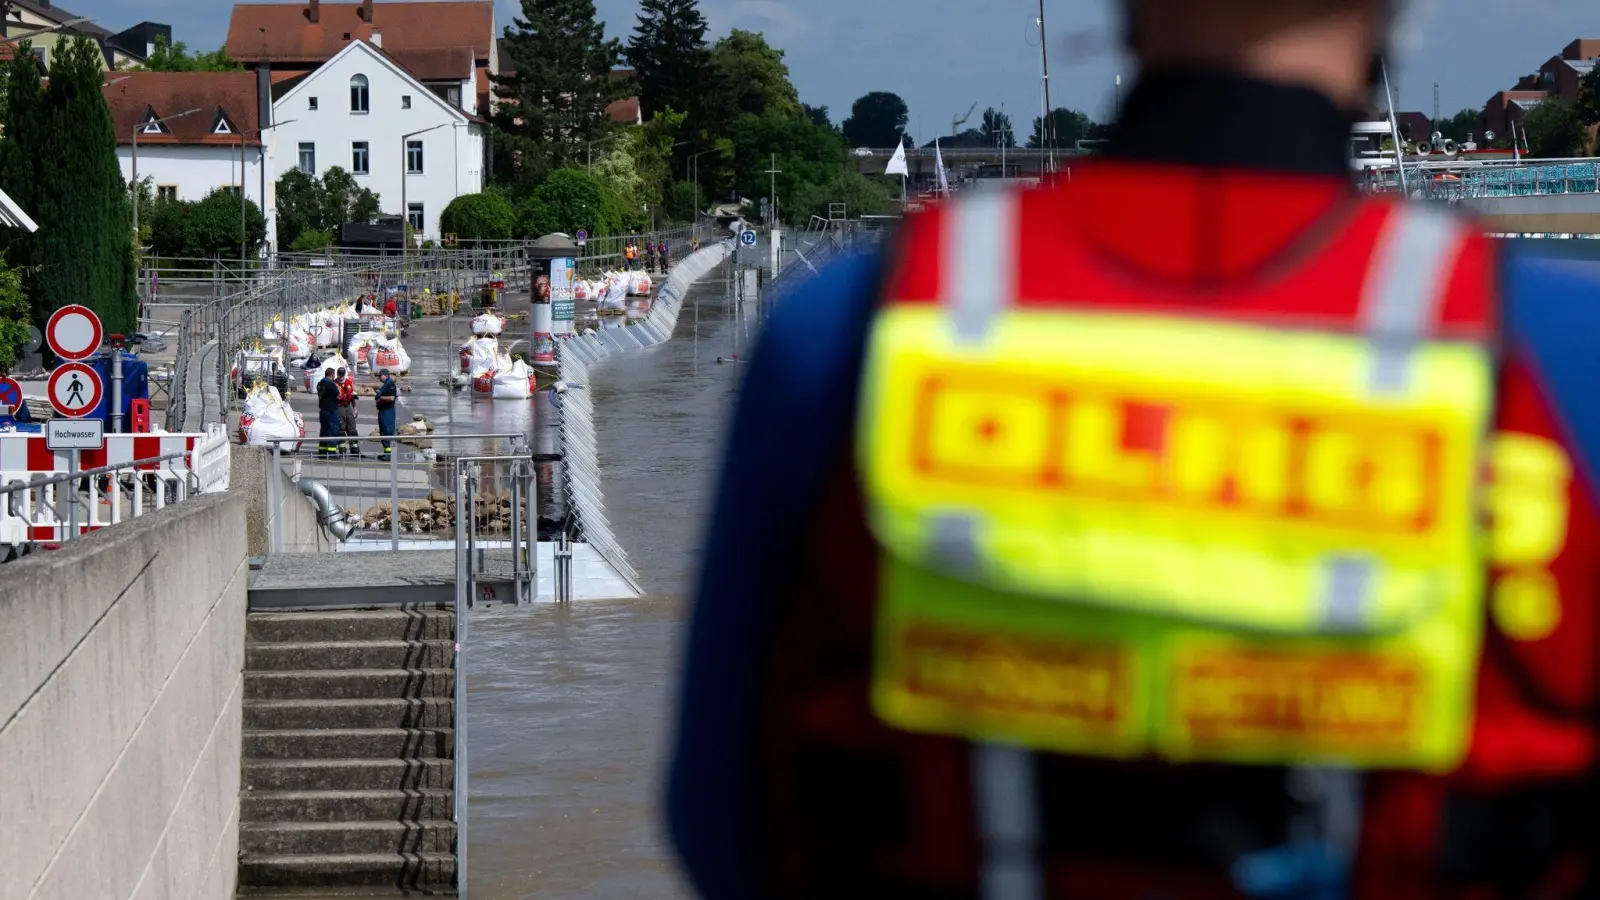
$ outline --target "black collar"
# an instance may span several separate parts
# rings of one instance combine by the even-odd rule
[[[1349,139],[1353,119],[1325,96],[1305,88],[1276,85],[1229,73],[1197,70],[1167,70],[1143,76],[1126,101],[1106,155],[1125,160],[1347,176]]]

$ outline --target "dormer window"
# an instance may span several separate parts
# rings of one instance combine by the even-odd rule
[[[213,134],[224,135],[230,135],[235,133],[230,123],[225,115],[219,109],[212,131]]]
[[[159,121],[160,118],[153,109],[148,108],[143,123],[139,129],[141,134],[150,135],[159,135],[166,134],[167,130],[165,125]]]
[[[366,76],[358,74],[350,79],[350,109],[353,114],[364,114],[369,112],[369,83]]]

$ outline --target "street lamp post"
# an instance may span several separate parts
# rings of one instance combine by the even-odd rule
[[[402,164],[400,172],[401,188],[402,244],[402,265],[403,271],[407,264],[411,240],[407,232],[410,223],[407,190],[409,167],[408,142],[410,138],[441,128],[454,125],[453,121],[440,124],[402,135]]]
[[[240,276],[242,284],[245,275],[246,257],[247,229],[246,222],[247,204],[245,186],[245,142],[247,137],[253,135],[263,135],[267,131],[282,125],[291,124],[296,121],[292,119],[261,126],[256,129],[239,132],[239,159],[240,163],[239,178],[241,243],[240,252]],[[263,157],[262,164],[263,170],[262,183],[261,210],[265,214],[265,162]]]
[[[699,202],[698,175],[698,160],[700,156],[712,152],[719,148],[710,148],[691,155],[691,167],[693,171],[694,195],[694,207],[693,234],[698,235],[701,208]]]
[[[89,17],[77,17],[67,21],[55,24],[18,35],[0,38],[0,45],[14,43],[44,34],[55,32],[70,28],[79,24],[91,21]]]
[[[169,116],[155,119],[141,123],[135,127],[132,137],[131,165],[132,175],[132,222],[135,242],[139,242],[139,199],[137,158],[138,136],[143,129],[152,125],[159,125],[201,111],[198,107]]]
[[[586,142],[586,164],[588,169],[592,174],[592,150],[594,146],[602,144],[628,133],[625,131],[619,131],[598,140]]]

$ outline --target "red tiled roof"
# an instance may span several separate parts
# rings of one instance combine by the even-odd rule
[[[381,48],[398,64],[405,69],[415,78],[422,81],[437,80],[465,80],[473,77],[474,63],[472,47],[467,46],[460,47],[404,50]]]
[[[118,143],[131,143],[133,133],[152,110],[156,117],[171,116],[193,108],[199,111],[163,124],[169,134],[139,134],[139,144],[216,144],[237,145],[240,131],[248,134],[259,127],[256,75],[252,72],[158,72],[130,71],[116,74],[119,83],[102,88],[113,118]],[[224,134],[214,134],[219,108],[227,118],[232,131]],[[259,144],[259,135],[249,135],[246,144]]]
[[[641,113],[640,102],[636,96],[615,101],[607,106],[606,113],[614,122],[629,124],[635,124],[641,122]]]
[[[380,32],[385,51],[397,54],[420,50],[470,47],[475,59],[488,59],[493,43],[493,0],[428,0],[424,2],[374,2],[372,24],[361,19],[362,3],[318,3],[318,23],[310,22],[309,3],[239,3],[234,6],[225,47],[233,58],[246,62],[265,58],[289,61],[326,61],[341,51],[350,39],[369,39],[375,27]]]

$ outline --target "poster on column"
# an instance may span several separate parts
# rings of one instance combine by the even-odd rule
[[[558,258],[551,261],[550,279],[553,321],[553,334],[558,338],[571,335],[574,331],[575,309],[575,260],[571,258]]]
[[[552,364],[555,360],[555,350],[553,332],[551,275],[553,259],[532,259],[532,267],[534,278],[530,319],[531,331],[532,361],[536,364]]]

